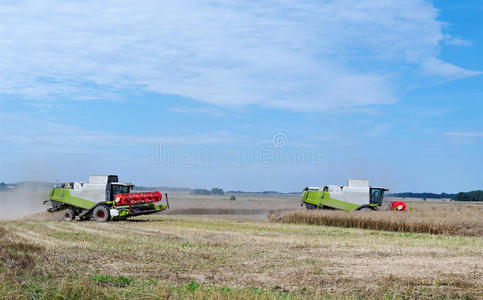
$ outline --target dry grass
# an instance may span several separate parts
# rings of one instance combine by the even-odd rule
[[[464,298],[469,299],[483,297],[483,240],[478,233],[468,236],[435,235],[368,230],[300,224],[287,224],[263,221],[263,212],[269,209],[284,209],[298,207],[298,199],[271,200],[264,202],[260,200],[192,199],[177,199],[172,197],[170,203],[174,214],[202,213],[211,215],[151,215],[126,221],[101,224],[93,222],[78,222],[68,223],[51,221],[40,213],[28,220],[0,222],[0,298],[13,299],[265,299],[378,298],[382,299],[409,298],[429,299],[438,298]],[[445,222],[453,218],[458,224],[474,224],[481,211],[479,207],[457,209],[453,204],[440,205],[435,210],[426,202],[411,215],[437,215]],[[235,213],[243,215],[218,216],[222,213]],[[255,218],[244,213],[257,213]],[[401,218],[407,214],[395,215]]]
[[[43,247],[22,241],[19,241],[15,235],[10,233],[4,228],[0,226],[0,266],[2,267],[2,271],[6,274],[23,274],[32,271],[35,265],[35,256],[43,251]]]
[[[313,210],[298,210],[287,212],[271,213],[268,218],[273,222],[304,224],[332,226],[401,232],[458,235],[471,236],[483,236],[483,207],[479,206],[472,207],[456,206],[449,207],[440,207],[420,208],[413,211],[398,212],[390,211],[351,211]]]
[[[477,237],[465,237],[406,234],[331,227],[222,219],[211,216],[172,216],[160,215],[104,224],[92,222],[2,222],[0,226],[4,242],[2,249],[31,258],[24,267],[15,267],[6,253],[0,262],[0,294],[5,298],[26,298],[47,299],[67,297],[80,299],[99,298],[123,299],[127,298],[208,299],[318,299],[330,296],[340,298],[395,298],[399,297],[414,298],[461,297],[476,298],[482,295],[482,239]]]

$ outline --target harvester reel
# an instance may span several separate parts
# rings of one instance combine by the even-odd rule
[[[110,217],[110,212],[107,206],[103,205],[99,205],[101,206],[98,206],[94,209],[93,214],[94,220],[97,222],[105,222],[109,221]]]

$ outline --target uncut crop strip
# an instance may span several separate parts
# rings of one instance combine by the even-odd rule
[[[352,211],[314,210],[309,211],[303,210],[297,210],[289,212],[273,213],[269,214],[269,219],[273,222],[302,224],[332,226],[365,229],[404,232],[436,234],[461,235],[470,236],[483,236],[483,224],[481,217],[483,212],[481,208],[461,208],[457,209],[427,209],[413,212],[375,211],[371,212],[363,211]]]

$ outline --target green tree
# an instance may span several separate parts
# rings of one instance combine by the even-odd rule
[[[209,195],[212,193],[208,190],[204,189],[193,189],[192,191],[191,189],[191,194],[196,195]]]
[[[223,189],[219,188],[212,188],[211,190],[211,194],[214,195],[224,195],[224,193]]]
[[[465,193],[461,192],[456,195],[454,200],[457,201],[470,201],[470,197]]]

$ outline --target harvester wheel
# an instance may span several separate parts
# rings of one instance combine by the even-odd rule
[[[63,219],[65,222],[70,222],[74,220],[75,218],[75,213],[73,209],[72,208],[68,208],[64,210],[64,214]]]
[[[308,203],[305,203],[306,209],[309,210],[317,209],[317,205],[312,204]]]
[[[365,205],[361,206],[357,208],[356,209],[356,210],[361,211],[372,211],[377,210],[373,207],[368,205]]]
[[[105,222],[109,221],[110,217],[110,213],[108,207],[104,206],[105,205],[100,205],[94,209],[93,214],[94,220],[97,222]]]

